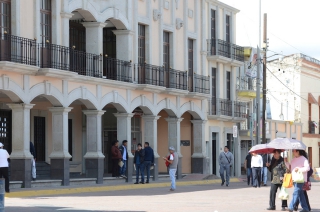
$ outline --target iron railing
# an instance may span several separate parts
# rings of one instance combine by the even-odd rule
[[[40,68],[50,68],[63,70],[75,72],[80,75],[96,77],[102,77],[102,56],[80,51],[75,50],[72,48],[67,47],[48,43],[40,43],[38,49],[40,61]]]
[[[172,88],[176,89],[187,90],[188,86],[187,85],[187,79],[188,75],[187,72],[185,72],[173,69],[169,69],[164,71],[167,73],[167,78],[165,86],[168,88]]]
[[[242,118],[246,118],[247,116],[246,112],[247,110],[247,104],[244,102],[234,101],[234,117]]]
[[[250,90],[255,91],[256,89],[256,78],[254,78],[246,76],[240,76],[242,77],[237,77],[237,90]]]
[[[139,84],[146,84],[158,86],[164,86],[165,75],[164,71],[164,67],[152,65],[150,64],[142,63],[140,64],[135,64],[134,67],[134,72],[136,77],[137,75],[137,79],[135,81]]]
[[[4,34],[0,34],[0,61],[8,61],[23,64],[36,66],[37,57],[36,52],[37,50],[36,45],[36,41],[34,40],[29,39],[16,36],[5,33]]]
[[[232,116],[232,101],[227,99],[218,99],[218,102],[217,103],[220,110],[219,112],[221,114],[219,115]]]
[[[132,82],[132,65],[131,61],[127,62],[129,61],[117,60],[119,59],[105,57],[103,61],[103,76],[104,76],[108,79],[119,81],[128,82]]]
[[[189,90],[191,92],[196,92],[201,93],[208,94],[210,93],[209,82],[209,78],[210,77],[197,74],[194,74],[192,78],[191,76],[189,79]],[[191,80],[193,81],[190,82],[190,80]]]
[[[217,55],[229,58],[243,62],[244,60],[244,48],[240,46],[236,45],[220,39],[208,39],[207,42],[208,47],[208,51],[209,55]]]

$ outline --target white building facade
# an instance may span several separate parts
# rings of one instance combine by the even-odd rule
[[[62,185],[69,185],[70,176],[81,175],[97,178],[97,183],[102,183],[105,175],[111,172],[111,144],[112,140],[128,141],[129,158],[128,163],[128,182],[132,181],[133,163],[133,153],[138,143],[149,142],[155,153],[157,165],[153,175],[156,181],[158,174],[167,172],[165,165],[158,158],[166,155],[170,145],[175,147],[181,159],[179,164],[178,177],[183,173],[191,173],[218,174],[218,153],[222,150],[224,145],[229,145],[236,157],[240,157],[239,141],[231,136],[233,125],[243,120],[244,107],[242,103],[236,101],[235,85],[236,81],[236,69],[243,64],[243,48],[234,44],[236,39],[236,9],[217,1],[198,0],[125,0],[121,1],[83,0],[64,1],[60,0],[0,0],[0,9],[5,12],[1,15],[0,70],[0,104],[1,140],[11,155],[11,180],[23,181],[24,187],[31,187],[29,141],[35,144],[38,164],[49,167],[50,173],[46,177],[62,180]],[[240,162],[234,168],[235,174],[240,175]]]

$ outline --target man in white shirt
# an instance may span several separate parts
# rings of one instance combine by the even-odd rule
[[[8,194],[10,192],[9,189],[9,185],[8,168],[8,158],[10,157],[8,153],[4,148],[3,150],[4,145],[0,142],[0,177],[3,178],[1,177],[5,178],[5,190]]]
[[[261,156],[262,155],[255,154],[257,153],[252,153],[251,164],[252,171],[253,177],[253,187],[257,188],[257,185],[260,189],[261,181],[261,169],[263,166],[263,160]]]

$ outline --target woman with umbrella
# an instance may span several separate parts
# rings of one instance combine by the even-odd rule
[[[291,163],[292,164],[288,163],[286,158],[285,161],[288,168],[291,165],[291,170],[293,174],[298,172],[302,172],[304,180],[304,182],[307,182],[307,173],[310,169],[309,163],[307,159],[306,153],[304,150],[298,149],[292,149],[292,152],[294,157],[291,162]],[[291,203],[290,203],[289,207],[289,211],[292,212],[294,209],[295,204],[298,202],[299,199],[302,208],[303,208],[302,212],[308,212],[309,208],[302,188],[303,188],[304,183],[302,183],[294,182],[294,190]]]
[[[271,161],[271,163],[267,163],[266,165],[271,173],[271,184],[270,191],[269,208],[266,209],[268,210],[276,210],[275,202],[277,190],[281,188],[284,175],[287,171],[288,171],[283,158],[281,156],[281,150],[277,149],[273,150],[273,157]],[[282,211],[285,211],[285,208],[288,207],[287,202],[287,200],[282,200]]]

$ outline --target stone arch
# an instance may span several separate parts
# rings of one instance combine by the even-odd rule
[[[30,90],[29,91],[29,98],[28,103],[29,103],[35,98],[39,96],[44,96],[47,100],[51,102],[52,105],[58,107],[62,107],[64,104],[63,96],[61,92],[49,82],[48,81],[44,81],[46,82],[35,84],[37,85],[32,86]]]
[[[83,86],[79,88],[77,88],[75,89],[70,92],[68,96],[67,102],[65,106],[67,107],[72,104],[75,100],[79,100],[80,101],[90,110],[95,110],[99,108],[97,98],[89,91]]]
[[[177,105],[175,105],[170,101],[171,100],[167,98],[162,100],[161,100],[156,107],[155,112],[157,114],[158,114],[163,110],[167,112],[170,117],[178,117],[177,113],[178,113],[176,106]]]
[[[110,20],[115,26],[118,30],[122,29],[122,30],[126,29],[126,30],[130,28],[129,26],[129,22],[127,18],[123,15],[119,9],[112,7],[114,8],[109,8],[103,11],[100,15],[101,22],[105,22],[106,20]]]
[[[0,91],[10,98],[13,101],[11,102],[20,103],[27,101],[25,99],[26,94],[25,96],[23,89],[17,84],[13,81],[7,76],[6,75],[2,75],[0,78]]]
[[[136,97],[131,103],[130,111],[132,112],[135,108],[140,107],[143,111],[145,115],[157,115],[154,112],[154,106],[151,102],[151,101],[147,99],[144,95],[143,95]]]
[[[205,118],[204,114],[203,113],[200,108],[196,105],[195,106],[194,102],[190,101],[191,102],[187,102],[183,104],[180,108],[179,118],[180,117],[186,112],[188,112],[195,118],[193,119],[200,120],[204,120]]]
[[[113,91],[103,96],[101,100],[99,108],[102,109],[108,104],[112,104],[118,111],[118,112],[123,113],[127,113],[132,112],[128,110],[128,108],[126,100],[120,95],[119,95],[117,91]]]
[[[86,20],[87,21],[99,22],[99,16],[98,9],[97,9],[93,6],[92,2],[87,1],[85,6],[83,2],[84,1],[75,0],[71,0],[68,5],[68,12],[71,13],[75,11],[79,12]]]

